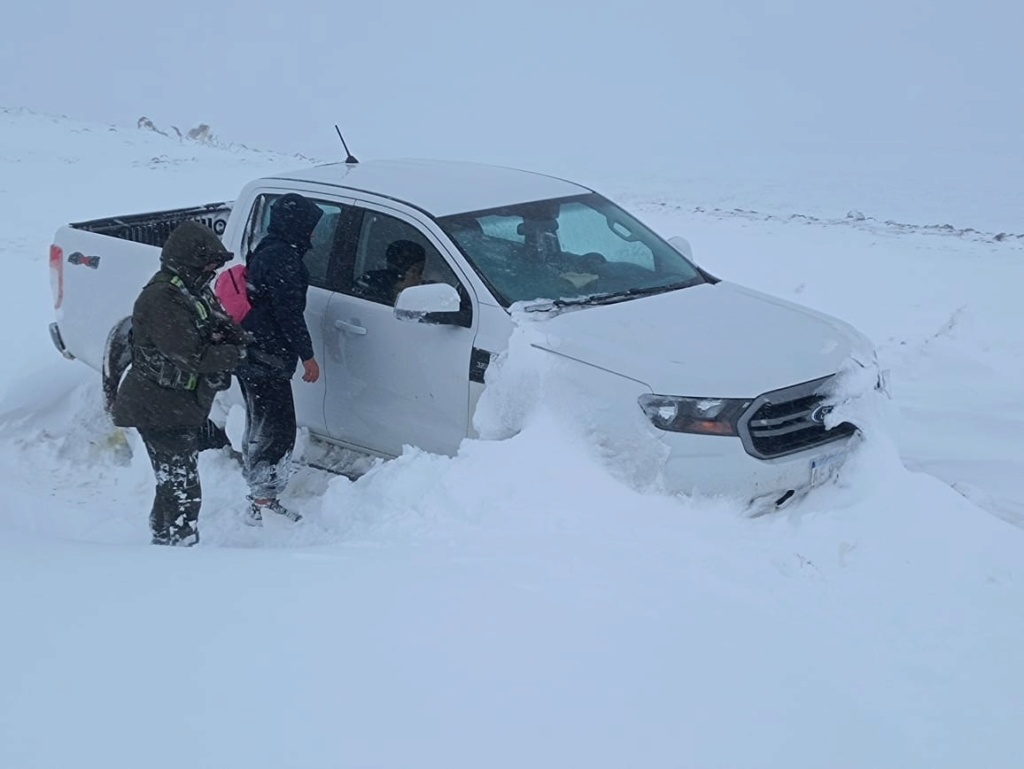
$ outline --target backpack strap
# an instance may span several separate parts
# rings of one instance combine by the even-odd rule
[[[178,275],[161,270],[151,279],[150,284],[164,282],[169,283],[179,290],[190,302],[194,306],[199,322],[201,330],[209,320],[210,316],[210,310],[205,301],[200,297],[196,297],[187,287],[184,282]]]
[[[186,390],[195,390],[200,377],[194,372],[188,372],[181,369],[172,361],[167,358],[154,347],[135,344],[133,339],[132,346],[132,364],[140,373],[164,387]],[[159,283],[169,283],[177,289],[185,296],[196,312],[196,323],[201,337],[207,339],[211,324],[211,309],[202,298],[193,295],[178,275],[160,270],[147,285]]]

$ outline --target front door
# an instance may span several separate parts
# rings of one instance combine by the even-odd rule
[[[312,247],[304,256],[303,260],[309,272],[310,280],[305,315],[306,323],[317,360],[322,361],[325,356],[324,323],[333,293],[329,288],[331,279],[328,273],[334,255],[345,243],[344,225],[354,213],[350,205],[337,201],[317,199],[314,195],[303,193],[320,207],[324,213],[311,237]],[[297,426],[307,428],[316,434],[327,436],[324,408],[326,394],[330,385],[327,377],[322,375],[316,384],[302,381],[303,366],[299,365],[292,381]],[[246,247],[253,248],[264,235],[269,222],[270,205],[283,193],[269,192],[259,196],[255,201],[245,240]]]
[[[469,371],[476,326],[472,298],[444,253],[439,241],[403,212],[367,205],[362,208],[358,236],[351,240],[349,252],[341,261],[339,291],[332,296],[324,321],[324,357],[322,363],[329,388],[325,409],[328,432],[335,440],[385,455],[398,456],[407,444],[435,453],[454,454],[467,433],[469,408]],[[394,282],[403,274],[406,282],[445,282],[456,287],[463,299],[464,325],[436,325],[395,319],[393,292],[401,287]],[[411,273],[406,269],[410,261],[420,259]]]

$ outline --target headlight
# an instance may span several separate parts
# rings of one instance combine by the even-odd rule
[[[644,394],[639,397],[638,401],[641,408],[655,427],[666,431],[728,436],[737,436],[736,422],[752,401],[748,400],[712,398],[697,398],[650,394]]]
[[[872,362],[870,366],[876,373],[877,379],[873,389],[887,397],[891,398],[890,381],[890,370],[881,368],[876,349],[872,349]],[[851,356],[852,360],[863,368],[868,368],[869,364],[864,363],[855,356]]]

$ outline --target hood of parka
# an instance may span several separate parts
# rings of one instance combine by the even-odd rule
[[[311,247],[311,236],[323,213],[322,209],[312,201],[296,193],[288,193],[274,202],[271,208],[267,232],[285,241],[303,253]]]
[[[181,223],[170,233],[161,251],[161,268],[179,276],[189,288],[200,287],[212,278],[213,270],[209,269],[212,264],[216,270],[232,259],[232,254],[224,246],[212,229],[198,222],[189,220]]]

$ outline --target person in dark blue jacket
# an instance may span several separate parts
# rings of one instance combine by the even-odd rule
[[[304,317],[309,275],[302,258],[311,247],[311,236],[323,213],[318,205],[298,194],[289,193],[272,203],[267,233],[248,258],[248,280],[251,309],[241,326],[253,335],[255,342],[250,346],[247,362],[235,371],[246,403],[246,422],[243,440],[243,472],[250,491],[245,522],[257,526],[262,525],[263,512],[269,510],[297,522],[302,516],[280,504],[279,497],[287,483],[291,456],[296,439],[296,421],[291,379],[300,360],[303,366],[303,380],[311,384],[319,379],[320,373]]]

